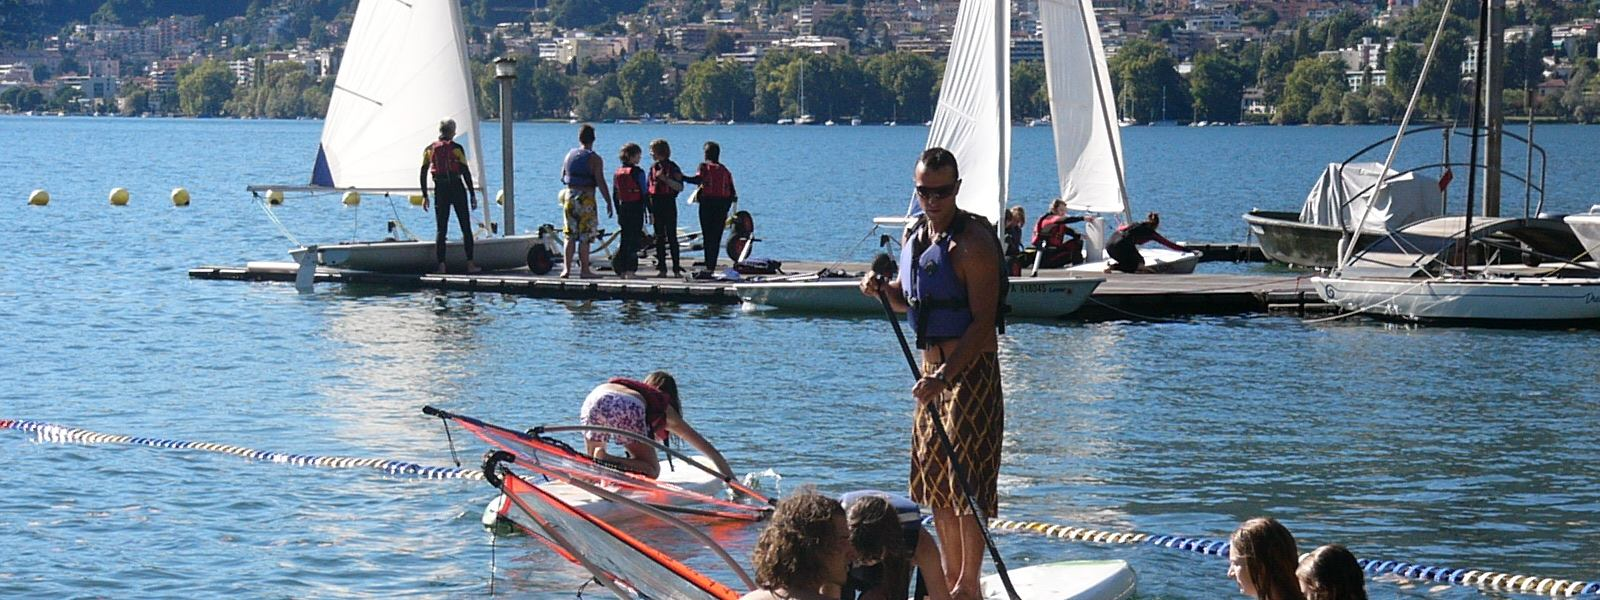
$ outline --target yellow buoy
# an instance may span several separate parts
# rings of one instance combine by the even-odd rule
[[[505,191],[502,189],[497,192],[495,201],[497,205],[504,206]]]
[[[345,193],[343,197],[343,204],[347,206],[356,206],[360,204],[361,200],[360,194],[357,192],[352,190]]]
[[[190,194],[184,187],[176,187],[171,192],[171,199],[174,205],[179,207],[188,206],[190,203]]]
[[[109,200],[112,205],[117,206],[125,206],[129,201],[130,196],[128,191],[124,188],[118,187],[112,189],[109,194]]]
[[[414,206],[422,206],[424,203],[425,197],[421,195],[410,195],[409,198],[410,204]]]
[[[35,189],[30,195],[28,201],[30,205],[39,206],[44,206],[48,204],[50,199],[49,193],[45,190],[41,189]]]
[[[266,197],[269,205],[281,205],[284,201],[284,196],[282,192],[274,189],[267,190]]]

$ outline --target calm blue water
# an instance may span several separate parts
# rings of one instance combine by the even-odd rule
[[[903,487],[910,404],[897,344],[881,321],[753,315],[731,308],[652,303],[584,302],[328,286],[302,296],[287,285],[194,281],[184,271],[198,265],[284,259],[288,244],[242,191],[247,184],[306,180],[321,124],[297,122],[0,118],[12,144],[0,176],[0,236],[14,251],[0,268],[0,417],[46,420],[103,432],[234,444],[261,449],[449,464],[448,446],[437,422],[417,413],[425,403],[512,425],[571,422],[586,390],[607,376],[668,368],[682,381],[688,417],[743,471],[777,468],[786,490],[807,482],[827,491]],[[1597,332],[1392,327],[1361,320],[1314,325],[1280,316],[1165,323],[1013,324],[1003,345],[1009,429],[1002,488],[1003,515],[1095,528],[1220,538],[1251,515],[1277,515],[1310,547],[1337,540],[1365,556],[1574,579],[1600,579],[1600,482],[1596,481]],[[0,597],[355,596],[485,596],[492,548],[475,519],[493,490],[479,481],[416,481],[366,472],[253,463],[227,455],[126,446],[39,443],[18,432],[0,430]],[[598,148],[667,136],[691,165],[704,138],[718,139],[772,257],[869,258],[868,218],[903,211],[911,168],[925,128],[602,126]],[[1169,236],[1194,241],[1243,242],[1240,214],[1253,207],[1296,207],[1324,164],[1389,133],[1383,128],[1124,129],[1134,209],[1162,211]],[[1097,546],[1005,533],[997,538],[1012,564],[1068,558],[1122,558],[1135,564],[1144,598],[1215,598],[1235,595],[1221,559],[1154,548]],[[1552,153],[1549,208],[1573,212],[1598,201],[1600,137],[1593,128],[1562,125],[1538,133]],[[518,124],[519,225],[556,221],[554,173],[574,126]],[[539,597],[569,596],[584,577],[533,541],[513,538],[495,548],[496,592]],[[289,202],[279,213],[301,239],[340,239],[379,231],[392,210],[379,198],[354,211],[326,198]],[[1047,129],[1018,128],[1014,193],[1036,216],[1055,184]],[[1477,598],[1478,591],[1372,582],[1373,598]],[[747,557],[755,530],[722,524],[713,531],[738,556]],[[116,185],[133,192],[131,207],[108,207],[105,193]],[[191,189],[194,206],[174,209],[165,194],[180,185]],[[43,186],[55,197],[47,208],[25,206],[27,192]],[[419,210],[396,206],[415,230],[428,224]],[[485,152],[497,157],[497,130],[489,126]],[[466,458],[483,448],[456,435]]]

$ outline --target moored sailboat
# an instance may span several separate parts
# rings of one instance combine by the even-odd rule
[[[468,168],[472,171],[483,218],[474,246],[475,264],[486,270],[514,269],[526,265],[528,251],[538,238],[530,234],[495,237],[489,197],[485,193],[479,119],[466,55],[465,36],[458,2],[441,0],[407,3],[368,0],[358,4],[330,101],[309,185],[250,185],[248,191],[273,197],[283,193],[328,194],[350,193],[406,197],[420,193],[417,184],[422,149],[436,138],[437,124],[447,118],[456,121],[462,133],[456,139],[466,150]],[[346,269],[425,274],[438,266],[433,240],[393,239],[403,228],[389,239],[303,246],[290,250],[296,261]],[[465,269],[467,261],[462,241],[448,242],[446,263],[453,270]],[[270,215],[270,203],[262,203]]]

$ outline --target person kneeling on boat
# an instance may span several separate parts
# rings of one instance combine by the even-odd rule
[[[753,557],[758,589],[744,595],[740,600],[833,600],[839,597],[854,552],[850,539],[850,530],[843,508],[837,500],[808,489],[803,489],[779,501],[772,514],[766,527],[758,537]]]
[[[1120,271],[1126,273],[1148,273],[1153,272],[1144,265],[1144,260],[1138,249],[1139,245],[1152,241],[1157,242],[1173,250],[1187,253],[1190,249],[1169,240],[1157,232],[1160,222],[1160,215],[1155,212],[1149,212],[1145,221],[1120,227],[1112,235],[1107,245],[1106,252],[1114,262],[1104,272]]]
[[[850,531],[850,540],[856,555],[840,597],[844,600],[886,600],[906,597],[912,580],[913,568],[917,570],[917,587],[912,597],[917,599],[946,600],[950,598],[948,587],[942,576],[943,571],[939,549],[931,534],[922,526],[920,507],[907,498],[878,491],[861,490],[844,494],[840,500],[845,507]]]
[[[727,477],[734,477],[732,469],[718,450],[682,418],[682,408],[676,380],[665,371],[654,371],[640,381],[616,377],[594,388],[584,401],[580,413],[580,424],[624,430],[666,443],[670,435],[676,435],[711,460],[717,470]],[[654,446],[630,437],[603,432],[586,432],[585,453],[596,460],[616,464],[627,470],[655,478],[660,474],[659,458]],[[628,452],[625,456],[612,455],[607,450],[608,442],[615,441]]]
[[[1058,198],[1051,202],[1048,212],[1036,222],[1032,239],[1032,243],[1042,255],[1039,265],[1042,268],[1060,268],[1084,262],[1083,243],[1079,234],[1068,225],[1074,223],[1094,220],[1094,216],[1067,216],[1067,202]]]

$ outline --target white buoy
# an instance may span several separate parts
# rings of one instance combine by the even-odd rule
[[[420,195],[413,195],[409,196],[409,200],[411,205],[421,207],[424,203],[425,197],[419,194]]]
[[[504,206],[505,193],[504,189],[500,189],[497,193],[495,201],[498,206]]]
[[[109,194],[109,200],[112,205],[117,206],[124,206],[128,204],[130,197],[130,193],[124,188],[118,187],[112,189]]]
[[[28,204],[36,206],[44,206],[48,204],[50,200],[50,195],[46,190],[40,189],[36,189],[29,195]]]
[[[266,193],[267,202],[271,205],[281,205],[284,201],[284,196],[281,191],[273,189],[269,189]]]
[[[190,203],[190,194],[184,187],[176,187],[171,192],[171,199],[174,205],[180,207],[188,206]]]
[[[353,190],[346,192],[343,197],[343,204],[347,206],[356,206],[360,204],[361,200],[360,194]]]

